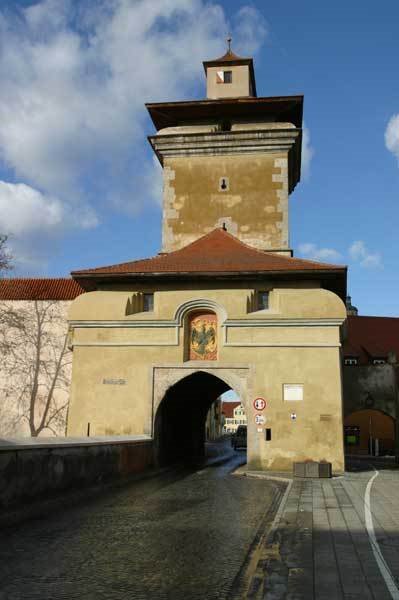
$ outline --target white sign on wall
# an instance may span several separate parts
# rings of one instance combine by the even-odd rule
[[[266,421],[266,417],[264,415],[260,414],[256,414],[255,417],[255,423],[258,425],[264,424]]]
[[[303,384],[283,384],[283,401],[303,401]]]

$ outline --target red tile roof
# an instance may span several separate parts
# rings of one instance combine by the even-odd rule
[[[343,352],[344,356],[359,356],[359,364],[369,364],[373,358],[386,358],[389,352],[394,352],[399,362],[399,318],[389,317],[357,316],[348,316],[347,321],[347,327],[348,335],[343,347]]]
[[[0,279],[0,300],[73,300],[85,291],[77,282],[70,278],[9,278],[5,279]]]
[[[224,55],[216,59],[211,60],[207,61],[204,61],[204,64],[207,65],[210,63],[214,63],[217,64],[227,62],[235,62],[239,61],[248,62],[253,60],[252,58],[246,57],[241,57],[237,55],[232,51],[228,50]]]
[[[346,272],[346,267],[296,258],[258,250],[247,245],[234,236],[222,229],[216,229],[181,249],[151,258],[127,262],[119,264],[73,272],[72,276],[77,278],[88,275],[158,274],[209,273],[214,274],[245,273],[318,272]]]
[[[233,418],[234,416],[234,409],[238,407],[241,403],[240,401],[235,401],[233,402],[223,402],[222,407],[222,414],[227,418]]]

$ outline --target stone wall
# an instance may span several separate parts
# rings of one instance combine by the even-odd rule
[[[0,507],[11,508],[38,500],[58,496],[67,490],[79,489],[143,471],[152,465],[153,461],[152,439],[143,439],[139,440],[106,442],[57,443],[26,446],[19,445],[0,448]]]

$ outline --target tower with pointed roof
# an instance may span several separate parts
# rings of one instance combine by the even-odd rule
[[[207,99],[197,101],[159,103],[146,105],[158,132],[148,139],[163,167],[163,209],[162,252],[169,252],[183,247],[217,227],[222,227],[247,244],[260,250],[291,254],[289,242],[288,197],[300,178],[303,96],[277,97],[257,97],[253,59],[237,57],[230,47],[223,57],[203,62],[206,77]]]
[[[69,435],[84,435],[89,422],[93,435],[124,434],[144,436],[158,462],[165,463],[199,454],[204,448],[204,434],[207,411],[222,393],[233,388],[245,408],[248,426],[248,464],[255,469],[292,470],[293,461],[310,460],[331,462],[335,473],[344,469],[340,351],[342,325],[346,318],[346,267],[294,258],[289,244],[288,197],[300,178],[303,96],[257,97],[253,60],[237,56],[229,47],[227,53],[219,59],[204,61],[208,96],[204,100],[146,104],[157,132],[148,138],[163,168],[163,206],[162,251],[154,257],[76,271],[71,275],[87,293],[74,300],[70,312],[70,345],[73,349],[73,375],[68,427]]]

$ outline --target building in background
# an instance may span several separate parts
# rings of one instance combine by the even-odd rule
[[[67,313],[71,303],[84,290],[72,279],[54,278],[56,279],[0,279],[0,436],[39,436],[65,435],[71,376],[72,355],[68,347],[68,333]]]
[[[224,431],[224,416],[222,408],[223,406],[222,398],[218,398],[211,406],[208,411],[205,425],[206,431],[206,440],[211,441],[217,440],[223,435]]]
[[[343,346],[343,370],[345,449],[347,453],[358,454],[394,454],[396,445],[396,453],[399,457],[398,440],[399,372],[399,318],[360,316],[348,314],[346,325],[346,339]]]
[[[224,433],[229,434],[235,433],[239,425],[247,425],[247,419],[244,406],[241,402],[224,402],[222,408],[224,416]]]

